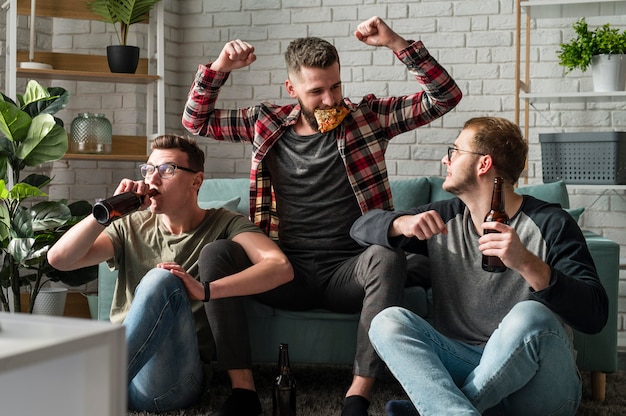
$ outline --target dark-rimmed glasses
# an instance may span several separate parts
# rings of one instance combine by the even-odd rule
[[[171,163],[165,163],[156,166],[149,164],[142,164],[139,166],[142,177],[146,178],[152,175],[155,171],[158,172],[159,176],[166,179],[174,176],[176,171],[179,170],[185,171],[193,173],[197,173],[197,171]]]
[[[447,150],[447,155],[448,161],[452,161],[452,159],[454,152],[462,152],[479,155],[483,156],[487,155],[482,153],[466,150],[461,149],[454,147],[448,147]]]

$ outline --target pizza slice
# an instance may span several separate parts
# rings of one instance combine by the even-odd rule
[[[337,127],[349,113],[349,111],[345,106],[341,105],[335,108],[327,109],[318,109],[314,110],[314,115],[318,124],[318,130],[322,133],[327,132]]]

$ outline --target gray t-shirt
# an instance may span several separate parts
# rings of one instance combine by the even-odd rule
[[[334,131],[306,136],[299,136],[290,128],[284,136],[273,145],[264,160],[270,172],[276,196],[279,222],[279,236],[281,248],[297,250],[355,250],[360,248],[349,235],[350,226],[362,214],[348,179],[345,167],[339,153]]]

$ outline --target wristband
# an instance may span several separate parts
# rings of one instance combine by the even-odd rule
[[[201,301],[205,302],[208,302],[210,299],[210,289],[209,282],[203,282],[204,290],[204,299]]]

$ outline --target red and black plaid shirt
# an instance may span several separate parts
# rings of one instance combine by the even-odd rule
[[[384,156],[389,140],[398,135],[429,123],[453,109],[462,98],[462,92],[444,68],[440,66],[423,45],[421,40],[394,54],[412,71],[423,90],[401,97],[378,98],[371,94],[366,96],[357,104],[344,97],[345,104],[352,111],[336,129],[338,149],[346,167],[347,174],[362,212],[375,208],[393,209],[393,205]],[[250,219],[273,239],[277,239],[278,220],[275,208],[275,199],[269,173],[262,162],[269,149],[297,120],[300,115],[300,106],[296,104],[280,106],[265,102],[255,106],[234,110],[215,109],[220,89],[230,74],[211,70],[209,65],[199,65],[195,79],[190,89],[182,120],[184,127],[193,134],[231,142],[248,142],[252,144],[252,155],[250,177]]]

